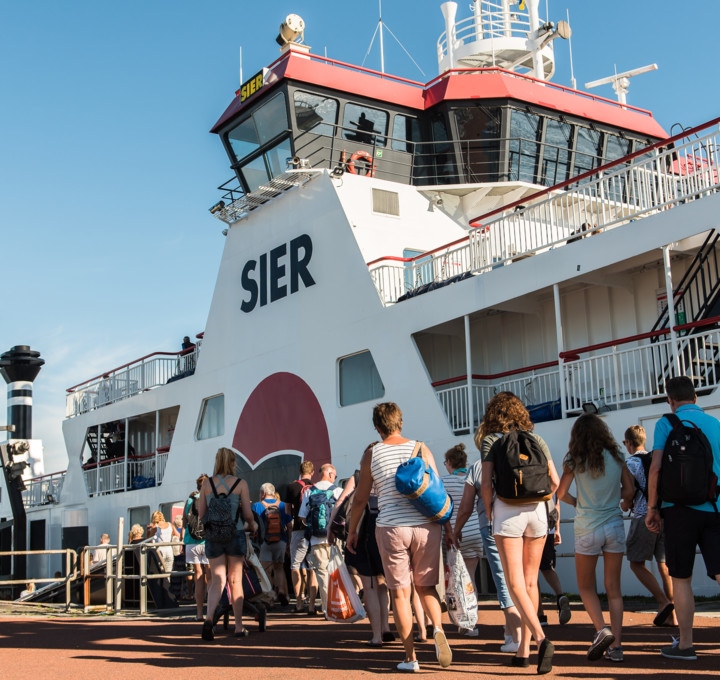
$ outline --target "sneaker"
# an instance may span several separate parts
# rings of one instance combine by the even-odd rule
[[[624,660],[622,648],[620,646],[616,647],[609,647],[605,653],[605,659],[610,661],[617,662],[621,662]]]
[[[514,642],[511,636],[505,635],[505,643],[500,647],[500,651],[502,652],[515,654],[519,647],[519,642]]]
[[[435,646],[436,657],[441,667],[446,668],[450,666],[452,662],[452,653],[443,630],[440,628],[435,628],[433,635]]]
[[[477,628],[468,629],[460,627],[458,627],[458,633],[464,636],[471,637],[479,637],[479,632]]]
[[[404,672],[419,672],[419,664],[417,660],[412,661],[402,662],[397,665],[397,670]]]
[[[587,655],[588,660],[594,661],[600,659],[609,646],[614,642],[615,638],[609,627],[603,627],[595,636],[591,645],[588,650]]]
[[[684,649],[679,648],[679,640],[673,637],[673,645],[661,649],[661,655],[666,658],[688,660],[696,660],[697,658],[695,653],[694,646]]]
[[[563,594],[557,598],[557,605],[559,617],[559,621],[560,625],[565,625],[570,621],[571,617],[571,612],[569,600],[567,596]]]

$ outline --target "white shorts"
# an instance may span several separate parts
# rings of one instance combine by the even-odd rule
[[[205,543],[200,543],[198,544],[186,544],[185,548],[186,564],[209,564],[209,562],[205,552]]]
[[[545,537],[547,533],[547,515],[545,504],[540,502],[521,504],[509,504],[496,497],[493,506],[493,535],[511,538],[517,538],[521,537],[536,538]]]

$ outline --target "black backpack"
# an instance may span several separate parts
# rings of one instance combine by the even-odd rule
[[[549,473],[548,461],[538,440],[529,431],[513,430],[504,435],[493,444],[490,450],[494,464],[494,483],[496,495],[502,500],[513,503],[528,503],[549,500],[552,496],[551,480]]]
[[[198,514],[197,501],[197,495],[194,494],[191,496],[192,502],[187,510],[185,518],[185,526],[193,539],[198,540],[204,540],[205,536],[205,528]]]
[[[632,454],[636,458],[640,460],[644,474],[645,480],[644,486],[641,486],[637,479],[634,477],[634,482],[636,490],[642,493],[646,500],[648,499],[649,472],[652,460],[652,453],[645,451],[646,452]]]
[[[711,446],[706,436],[695,424],[688,420],[683,421],[675,414],[665,414],[673,428],[667,438],[663,452],[660,482],[660,497],[664,501],[682,505],[700,505],[708,501],[715,505],[718,496],[717,479],[713,472],[713,455]]]
[[[241,508],[240,499],[238,503],[237,511],[233,517],[230,495],[241,480],[236,480],[227,493],[218,493],[211,477],[209,481],[214,495],[208,501],[208,508],[204,525],[206,540],[223,545],[231,542],[237,534],[237,522]]]

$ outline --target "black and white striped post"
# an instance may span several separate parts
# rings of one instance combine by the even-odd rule
[[[40,357],[40,353],[25,345],[19,345],[0,355],[0,372],[7,383],[7,411],[8,425],[14,426],[13,439],[27,440],[32,438],[32,384],[45,362]],[[27,521],[21,493],[7,468],[12,466],[12,460],[6,460],[3,455],[2,465],[9,499],[13,514],[13,551],[20,552],[27,550]],[[13,561],[13,579],[26,580],[26,557],[22,555],[15,555]]]
[[[40,352],[31,350],[27,345],[19,345],[0,355],[0,372],[7,383],[7,423],[15,426],[14,439],[32,439],[32,384],[45,362],[40,357]]]

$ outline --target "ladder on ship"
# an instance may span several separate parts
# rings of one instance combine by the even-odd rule
[[[86,438],[86,442],[91,452],[91,456],[95,461],[99,461],[107,459],[108,455],[107,443],[106,438],[101,436],[98,444],[98,433],[97,428],[88,428]]]
[[[720,233],[713,229],[709,233],[690,266],[672,294],[676,314],[675,325],[684,326],[720,316],[720,262],[718,256],[717,246],[720,239]],[[708,337],[699,338],[695,337],[698,333],[720,326],[720,323],[686,328],[678,331],[679,353],[681,365],[697,385],[708,383],[708,378],[712,376],[711,383],[715,383],[720,375],[720,347]],[[665,307],[651,330],[656,331],[670,327],[669,307]],[[675,372],[672,362],[668,360],[658,378],[658,383],[662,391],[665,379],[672,376]],[[678,310],[683,310],[685,318],[679,318]],[[659,339],[654,337],[653,343]]]

